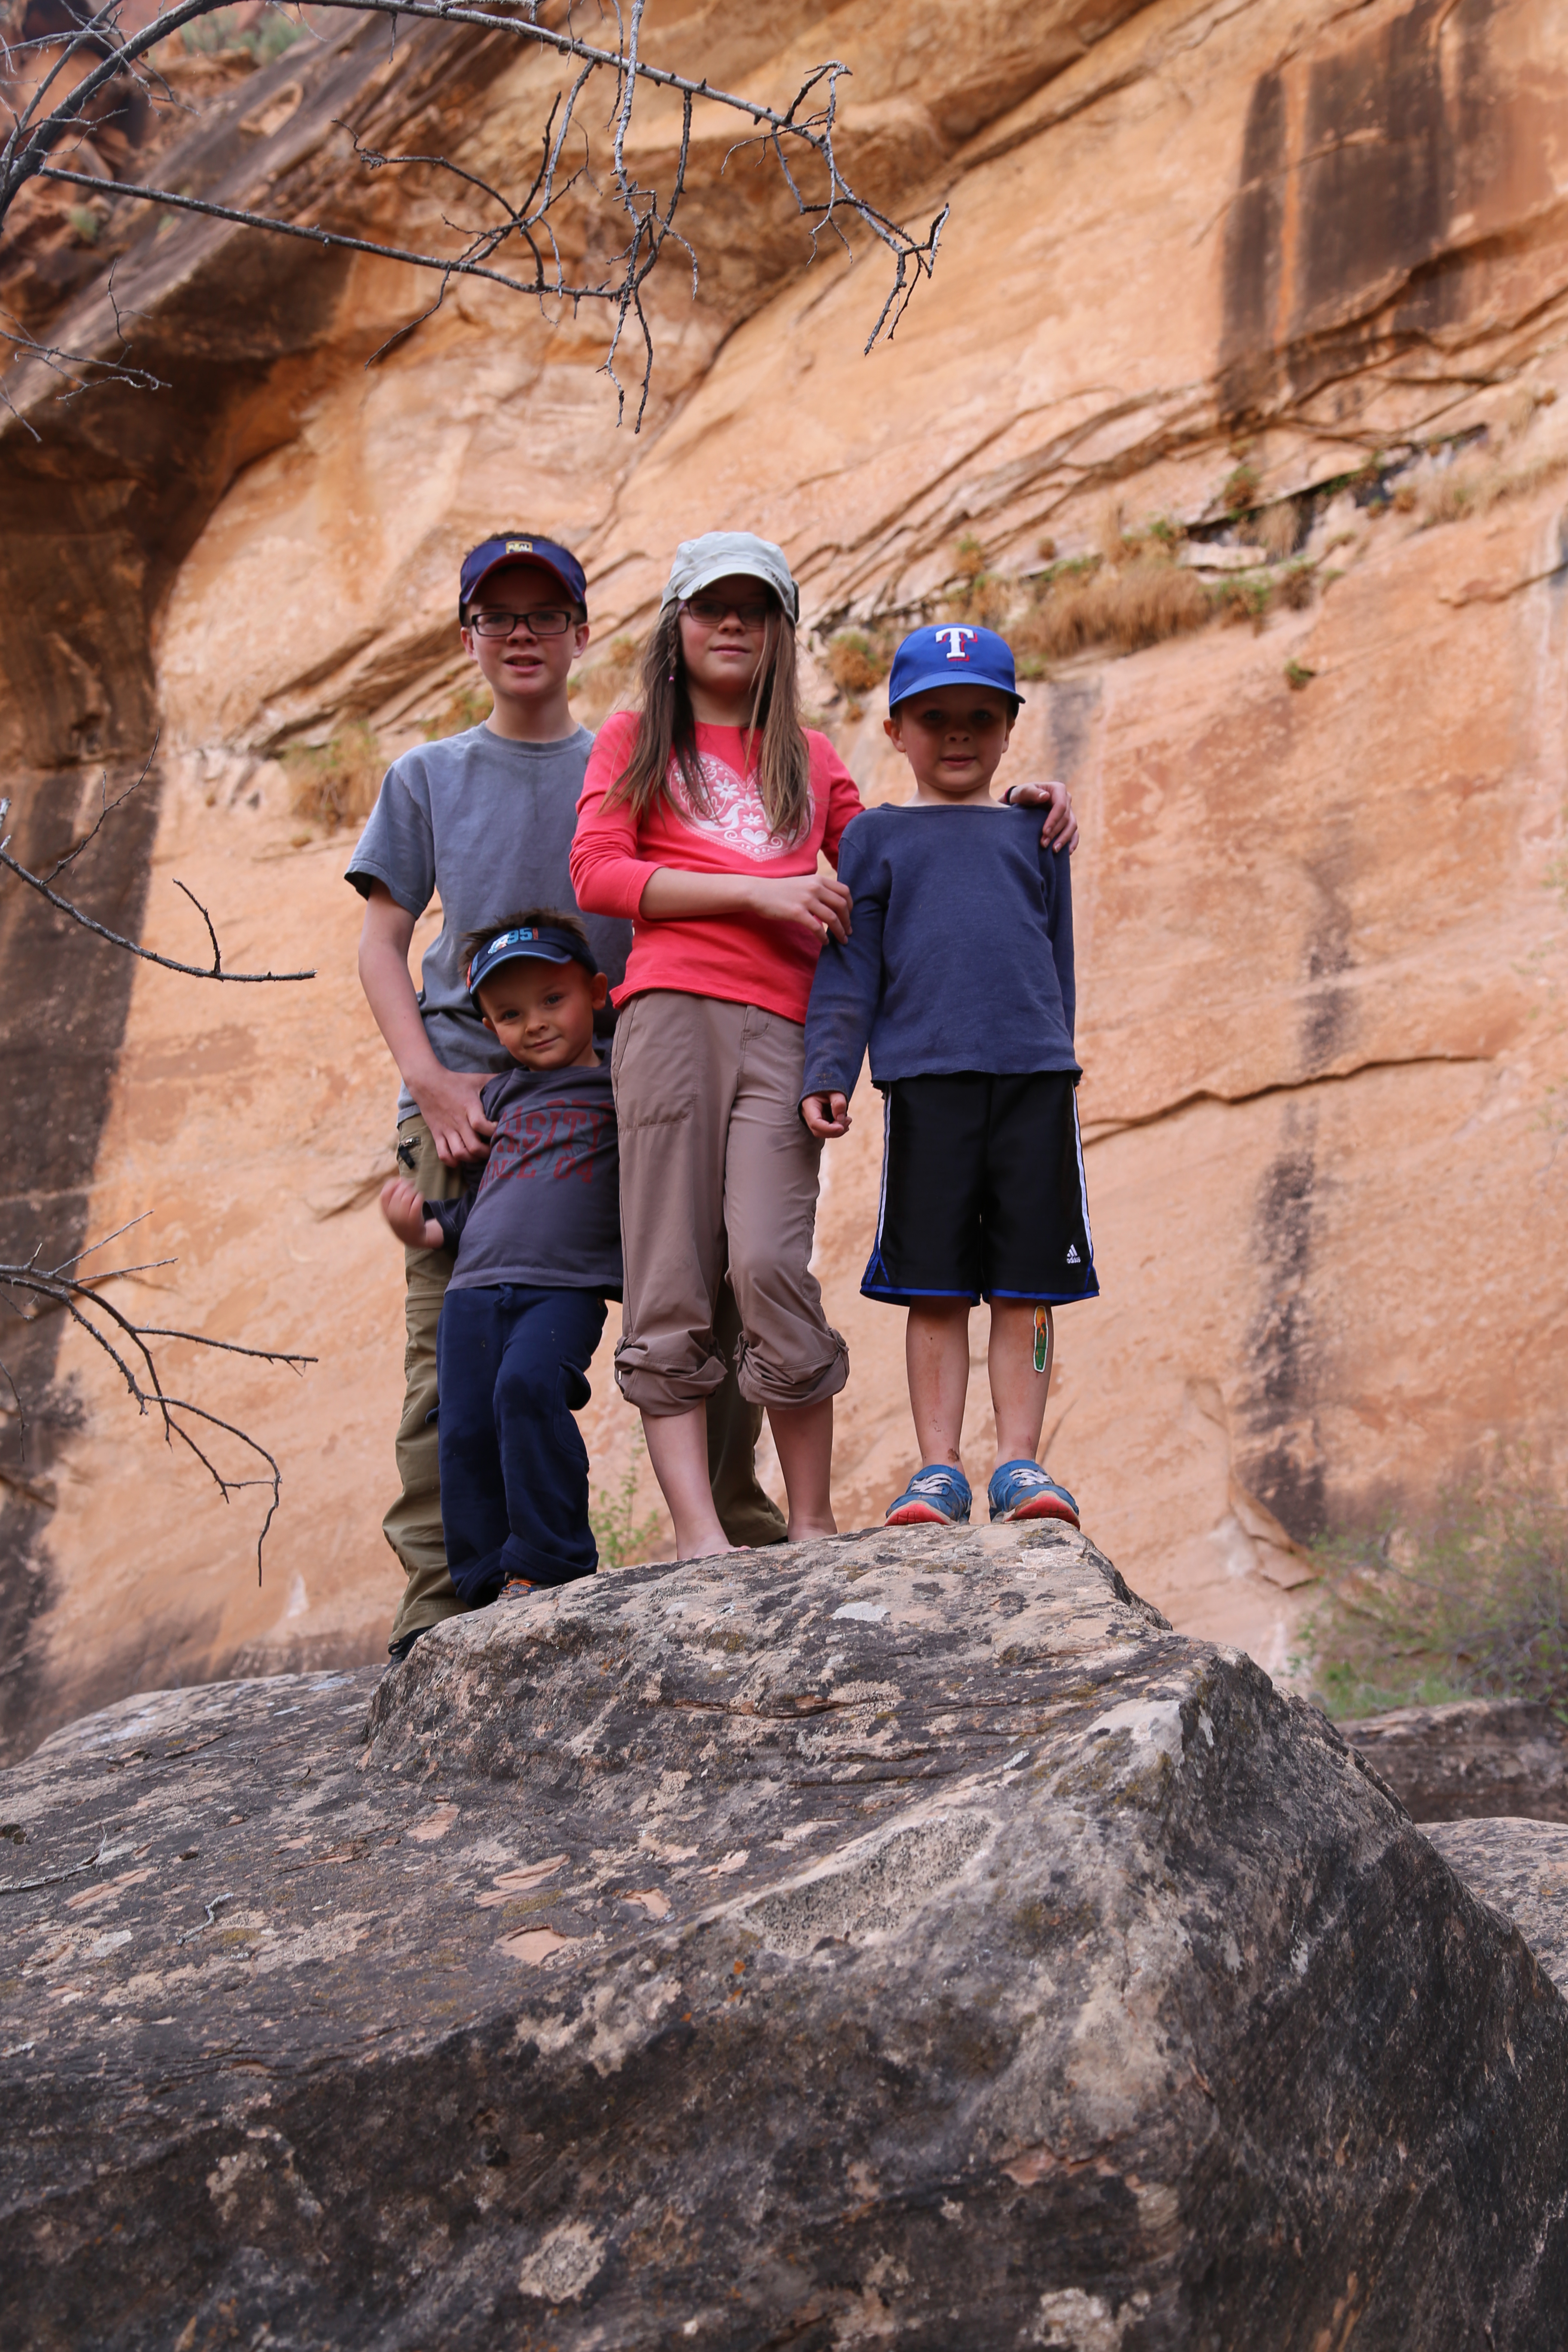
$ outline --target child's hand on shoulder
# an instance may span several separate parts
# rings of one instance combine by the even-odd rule
[[[813,1136],[823,1140],[833,1139],[845,1134],[852,1124],[845,1094],[835,1092],[810,1094],[802,1100],[801,1111],[804,1121]]]
[[[439,1248],[443,1244],[442,1227],[434,1220],[426,1218],[422,1192],[413,1181],[394,1177],[384,1185],[379,1198],[383,1214],[398,1239],[408,1248]]]
[[[1041,834],[1041,845],[1071,854],[1078,845],[1079,830],[1069,791],[1063,782],[1056,781],[1046,783],[1026,782],[1010,786],[1005,796],[1009,805],[1044,806],[1047,812]]]

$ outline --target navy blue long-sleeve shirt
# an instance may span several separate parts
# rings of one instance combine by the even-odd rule
[[[850,939],[842,945],[829,937],[817,967],[805,1024],[804,1094],[853,1091],[868,1044],[875,1083],[967,1071],[1009,1074],[1078,1070],[1072,1038],[1076,1008],[1069,859],[1040,845],[1040,811],[989,804],[965,807],[876,806],[857,816],[844,834],[837,872],[853,897]]]

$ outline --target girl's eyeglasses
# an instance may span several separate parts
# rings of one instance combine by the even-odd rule
[[[768,600],[741,603],[712,595],[699,594],[682,601],[680,610],[705,627],[717,627],[731,614],[744,630],[763,630],[773,608]]]
[[[485,638],[498,639],[509,637],[519,627],[538,637],[552,637],[563,635],[572,625],[574,615],[568,610],[551,608],[522,614],[490,608],[474,611],[470,614],[468,625],[477,635]]]

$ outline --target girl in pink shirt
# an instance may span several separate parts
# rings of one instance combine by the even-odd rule
[[[714,1324],[727,1266],[741,1326],[735,1369],[742,1395],[768,1412],[788,1495],[790,1538],[831,1534],[832,1400],[848,1376],[845,1341],[826,1322],[811,1264],[821,1146],[801,1120],[805,1013],[825,932],[847,937],[850,894],[817,866],[833,863],[860,796],[829,740],[799,722],[795,657],[798,593],[781,549],[749,533],[712,532],[679,547],[643,665],[640,710],[609,719],[590,754],[571,858],[572,884],[583,910],[632,919],[635,928],[611,1060],[619,1130],[625,1292],[616,1378],[638,1409],[682,1558],[730,1549],[709,1488],[705,1402],[724,1378]],[[1055,784],[1016,787],[1008,797],[1047,803],[1043,839],[1066,852],[1078,837],[1068,795]]]
[[[862,806],[855,784],[826,738],[799,724],[795,637],[799,596],[781,550],[748,533],[711,533],[680,547],[644,663],[641,712],[617,714],[601,730],[589,761],[571,860],[573,885],[584,910],[631,917],[636,936],[622,986],[612,1063],[620,1137],[625,1297],[616,1378],[643,1415],[650,1458],[671,1512],[680,1558],[729,1549],[709,1488],[705,1401],[724,1377],[712,1327],[727,1262],[741,1325],[736,1372],[743,1396],[768,1411],[787,1491],[791,1539],[831,1533],[832,1399],[848,1376],[846,1343],[827,1324],[811,1266],[820,1147],[800,1118],[805,1013],[825,928],[847,937],[848,893],[817,869],[819,853],[834,863],[845,827]]]

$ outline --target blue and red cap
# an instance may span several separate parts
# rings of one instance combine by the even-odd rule
[[[905,636],[895,654],[889,682],[889,709],[917,694],[952,686],[990,688],[1010,697],[1016,708],[1024,701],[1017,689],[1014,656],[1005,640],[995,632],[974,624],[954,622],[924,626]]]
[[[500,966],[518,960],[540,960],[559,965],[574,960],[593,976],[600,970],[590,945],[575,932],[548,925],[518,927],[494,935],[470,960],[465,982],[476,1013],[481,1011],[478,992],[480,984]]]
[[[485,578],[494,570],[512,562],[526,562],[537,564],[557,578],[573,605],[586,610],[586,579],[580,562],[566,548],[546,539],[523,530],[494,535],[474,547],[463,559],[459,582],[459,619],[475,598]]]

